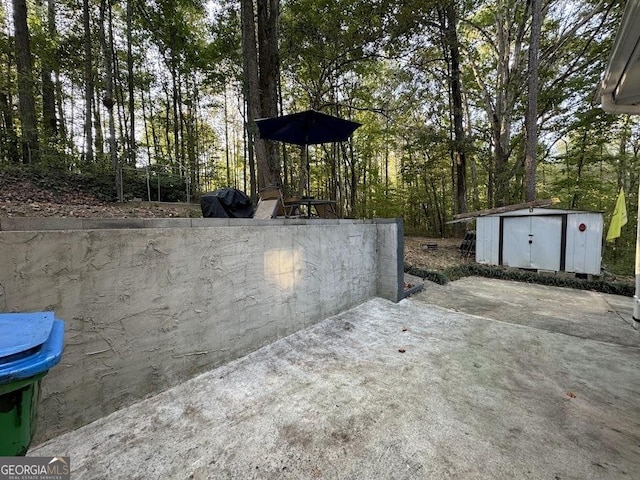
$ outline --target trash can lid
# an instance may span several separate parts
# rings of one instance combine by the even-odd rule
[[[60,361],[63,349],[64,321],[55,318],[53,312],[40,312],[27,314],[0,314],[0,385],[6,384],[36,376],[48,370]]]
[[[35,313],[14,313],[0,314],[0,362],[2,358],[21,353],[43,344],[50,335],[54,320],[54,312],[37,312]]]

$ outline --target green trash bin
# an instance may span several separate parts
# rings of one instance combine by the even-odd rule
[[[50,368],[59,362],[63,350],[64,321],[55,318],[53,312],[40,312],[21,314],[0,314],[0,433],[0,456],[13,456],[26,454],[35,431],[37,410],[40,393],[40,381]]]

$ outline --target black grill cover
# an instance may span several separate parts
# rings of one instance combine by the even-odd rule
[[[249,197],[244,193],[236,189],[228,188],[223,188],[203,195],[200,199],[202,214],[204,218],[252,218],[254,214],[253,206]]]

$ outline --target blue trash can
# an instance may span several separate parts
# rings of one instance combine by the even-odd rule
[[[40,381],[50,368],[60,361],[63,349],[64,321],[55,318],[53,312],[38,312],[36,313],[18,313],[0,314],[0,433],[0,456],[13,456],[26,454],[36,427],[36,418],[40,389]]]

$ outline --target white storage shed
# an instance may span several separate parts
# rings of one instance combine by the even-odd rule
[[[522,268],[599,275],[601,266],[603,222],[603,213],[545,208],[528,208],[508,212],[484,216],[476,218],[476,262],[491,265],[499,265]]]

